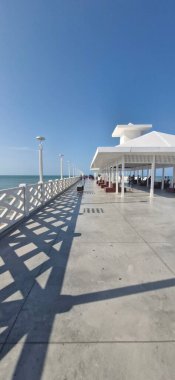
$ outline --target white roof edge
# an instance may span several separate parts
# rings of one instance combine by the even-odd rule
[[[92,161],[93,162],[96,157],[98,153],[119,153],[138,152],[142,152],[140,153],[148,152],[152,152],[152,154],[160,151],[161,152],[175,152],[175,147],[169,147],[171,146],[163,147],[132,147],[122,146],[118,145],[120,146],[110,147],[99,147],[96,152]]]
[[[168,146],[166,147],[142,147],[144,148],[136,147],[131,147],[130,150],[131,154],[133,152],[141,152],[139,153],[149,152],[153,154],[156,153],[160,152],[163,153],[167,153],[169,152],[174,153],[175,151],[175,147],[172,147]],[[124,150],[126,148],[123,148],[123,152]]]
[[[94,162],[98,154],[99,150],[99,148],[97,148],[94,156],[91,163],[90,168],[91,170],[92,168],[93,162]]]

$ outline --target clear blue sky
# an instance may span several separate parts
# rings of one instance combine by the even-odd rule
[[[153,123],[154,129],[175,134],[175,0],[29,0],[0,0],[0,174],[38,174],[37,154],[35,136],[40,134],[46,137],[44,148],[44,174],[57,174],[59,170],[58,153],[64,153],[65,161],[70,160],[85,172],[89,172],[89,166],[97,146],[105,146],[116,145],[117,141],[110,136],[117,123]]]

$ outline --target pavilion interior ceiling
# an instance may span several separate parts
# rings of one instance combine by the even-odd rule
[[[124,155],[125,159],[125,169],[132,168],[147,168],[151,166],[153,158],[153,155],[135,154],[127,154],[129,155]],[[108,156],[105,152],[104,154],[100,153],[98,158],[97,160],[96,167],[99,167],[100,169],[104,169],[110,166],[116,166],[117,161],[120,168],[121,165],[122,157],[122,156],[115,158],[113,154],[109,155]],[[155,159],[156,167],[170,167],[175,164],[175,155],[160,154],[155,154]]]

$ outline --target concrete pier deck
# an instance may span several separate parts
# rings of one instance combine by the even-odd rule
[[[175,217],[175,197],[160,193],[151,201],[148,194],[142,191],[134,191],[123,199],[118,195],[112,193],[107,194],[92,181],[87,181],[83,195],[77,194],[76,187],[69,190],[1,240],[0,247],[0,302],[0,346],[1,352],[0,379],[35,380],[164,380],[173,380],[175,375]]]

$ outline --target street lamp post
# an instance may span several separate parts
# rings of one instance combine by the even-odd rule
[[[36,138],[39,142],[39,183],[43,183],[43,147],[42,142],[46,139],[42,136],[37,136]]]
[[[59,154],[60,160],[60,173],[61,181],[63,178],[63,159],[64,155],[63,154]]]

